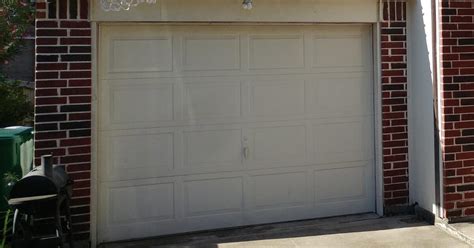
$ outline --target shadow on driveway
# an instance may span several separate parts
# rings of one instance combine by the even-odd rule
[[[251,247],[383,247],[470,247],[465,243],[452,237],[436,227],[425,222],[418,220],[413,216],[380,217],[374,214],[361,214],[347,216],[310,220],[261,225],[228,229],[159,237],[142,240],[127,241],[105,244],[100,248],[146,248],[165,247],[188,248],[219,248],[234,247],[238,248]]]

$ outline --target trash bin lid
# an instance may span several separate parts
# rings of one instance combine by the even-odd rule
[[[4,140],[7,139],[14,139],[21,138],[21,142],[31,139],[33,128],[31,127],[17,126],[13,126],[15,127],[9,127],[0,129],[0,139]]]

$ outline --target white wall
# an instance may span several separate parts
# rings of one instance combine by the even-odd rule
[[[435,165],[434,132],[433,89],[435,76],[433,73],[433,48],[432,25],[436,25],[432,21],[431,0],[416,0],[409,2],[408,17],[408,25],[409,31],[408,35],[409,43],[408,57],[409,85],[409,145],[410,149],[409,153],[410,159],[409,175],[410,179],[410,199],[411,203],[417,202],[419,206],[436,214],[435,195]]]

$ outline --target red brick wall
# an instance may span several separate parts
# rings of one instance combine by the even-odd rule
[[[408,204],[409,189],[408,182],[408,137],[407,114],[407,62],[406,35],[406,3],[401,1],[383,1],[383,20],[381,24],[381,46],[382,78],[382,116],[383,136],[384,200],[385,206],[396,205],[404,205]]]
[[[87,11],[81,11],[75,16],[67,16],[67,11],[59,18],[48,18],[47,7],[45,0],[37,1],[36,28],[36,59],[35,138],[35,155],[37,159],[44,154],[54,154],[60,164],[67,165],[67,170],[71,177],[75,180],[73,194],[73,229],[77,238],[89,239],[89,233],[91,144],[91,30],[88,20]],[[65,9],[68,0],[60,0],[58,5]],[[77,1],[87,4],[87,0]]]
[[[444,188],[444,204],[446,217],[450,219],[469,216],[474,216],[474,8],[474,4],[470,1],[441,1],[441,31],[442,97],[441,101],[442,107],[442,133],[441,142],[443,154]]]

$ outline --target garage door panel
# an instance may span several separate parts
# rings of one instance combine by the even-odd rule
[[[306,172],[286,172],[288,173],[270,174],[264,174],[254,175],[250,177],[252,187],[249,193],[252,192],[253,196],[254,207],[257,209],[263,209],[284,207],[301,206],[306,205],[308,201],[308,184]]]
[[[370,38],[368,26],[350,27],[352,28],[335,26],[330,29],[323,30],[312,34],[311,48],[312,52],[312,67],[315,68],[321,67],[325,68],[330,67],[348,67],[349,70],[367,70],[370,63],[371,55],[369,36]],[[343,56],[334,56],[334,54],[340,54]]]
[[[304,164],[306,160],[307,142],[307,132],[305,124],[295,125],[283,125],[270,126],[263,126],[251,128],[249,132],[251,145],[249,157],[257,167],[273,167],[285,165],[290,166],[303,163]]]
[[[181,205],[181,186],[178,179],[170,177],[164,177],[160,178],[154,178],[122,181],[106,182],[100,183],[99,187],[106,190],[100,190],[98,199],[99,203],[106,211],[99,215],[99,227],[103,236],[100,237],[107,237],[111,240],[118,240],[150,236],[157,233],[163,233],[176,232],[181,213],[176,206]],[[159,198],[164,201],[155,201]]]
[[[375,205],[374,201],[369,201],[366,199],[360,199],[356,200],[352,200],[339,202],[325,202],[317,205],[314,209],[315,213],[318,215],[312,218],[326,217],[345,215],[365,213],[373,212],[372,208],[373,209]]]
[[[314,139],[314,150],[313,154],[316,162],[321,163],[346,162],[351,161],[369,160],[371,155],[372,150],[367,137],[372,137],[371,131],[373,130],[370,121],[360,120],[361,121],[347,122],[340,122],[319,124],[315,124],[312,131]]]
[[[239,212],[242,210],[244,204],[243,179],[240,177],[235,177],[231,178],[211,178],[207,179],[184,181],[184,199],[185,217],[196,216],[201,216],[216,215]]]
[[[291,216],[307,216],[312,210],[314,206],[313,180],[314,180],[313,172],[316,167],[312,166],[294,166],[296,167],[266,168],[261,168],[244,172],[246,180],[245,188],[246,198],[246,217],[250,223],[255,223],[252,221],[261,221],[266,224],[271,216],[282,221],[287,220]]]
[[[241,81],[237,80],[234,81],[230,80],[221,80],[223,81],[211,82],[207,82],[203,81],[199,82],[193,82],[187,81],[184,85],[184,106],[185,120],[219,119],[228,118],[237,118],[242,117],[241,97],[242,85]]]
[[[156,177],[162,175],[174,174],[175,166],[176,133],[171,129],[148,129],[146,130],[100,131],[99,150],[103,156],[99,156],[99,181],[104,182],[121,181],[125,180]]]
[[[210,70],[214,71],[225,70],[240,70],[240,53],[241,55],[240,46],[240,39],[239,35],[208,35],[198,34],[200,35],[186,36],[183,37],[183,47],[182,51],[183,65],[183,70]]]
[[[155,221],[173,219],[175,215],[174,200],[174,183],[163,183],[161,184],[143,185],[137,186],[112,188],[109,192],[109,200],[110,204],[109,213],[109,224],[132,223],[148,221]],[[161,199],[160,201],[156,201],[157,198]]]
[[[367,175],[366,175],[366,166],[362,166],[358,167],[349,167],[326,170],[315,170],[315,202],[316,204],[328,202],[338,202],[359,199],[365,199],[367,196],[367,183],[365,179]]]
[[[115,124],[119,125],[139,123],[156,123],[162,121],[169,121],[173,120],[174,113],[173,112],[173,84],[160,84],[158,85],[144,85],[122,86],[111,86],[109,95],[110,97],[110,109],[109,116],[110,124]]]
[[[137,239],[151,237],[156,236],[157,232],[163,235],[172,234],[181,231],[180,225],[184,225],[182,223],[172,220],[163,220],[163,221],[132,223],[120,225],[112,225],[106,228],[102,229],[101,233],[101,237],[109,237],[109,240],[124,240]]]
[[[122,180],[155,177],[161,174],[168,174],[172,172],[174,168],[174,133],[146,133],[148,134],[115,136],[109,138],[106,146],[109,155],[106,162],[108,170],[107,175],[108,179]]]
[[[250,35],[249,38],[249,67],[251,70],[260,69],[277,69],[300,68],[304,68],[305,66],[304,38],[303,34],[292,34],[272,35]]]
[[[315,211],[314,207],[306,205],[295,205],[293,206],[288,206],[277,208],[273,208],[253,209],[250,211],[246,212],[245,216],[247,221],[248,225],[255,225],[265,223],[272,223],[289,221],[296,220],[301,220],[313,218],[319,213]]]
[[[110,49],[111,58],[109,67],[110,72],[148,72],[171,71],[173,70],[172,42],[170,37],[146,37],[133,39],[116,37],[111,40]]]
[[[358,73],[358,74],[320,78],[314,79],[310,84],[310,100],[311,98],[310,108],[314,115],[321,117],[344,117],[370,115],[372,112],[372,98],[368,97],[367,96],[372,94],[371,81],[366,75]],[[327,94],[327,92],[331,92],[331,94]]]
[[[229,213],[225,213],[212,215],[206,215],[189,217],[185,219],[181,222],[177,232],[190,232],[200,230],[218,229],[238,226],[247,225],[244,219],[244,214],[241,212],[233,212]]]
[[[277,116],[281,117],[285,117],[305,114],[305,80],[297,77],[289,77],[285,80],[277,79],[260,79],[250,82],[250,113],[257,117],[273,117]]]
[[[238,167],[242,162],[241,154],[242,148],[241,140],[242,134],[241,129],[223,129],[219,130],[203,130],[185,131],[183,135],[184,139],[184,167],[192,169],[196,169],[196,167],[226,167],[233,166]]]
[[[361,36],[334,36],[315,36],[313,42],[313,67],[365,67],[366,63],[364,59],[363,53],[367,51],[364,49],[365,43]],[[333,56],[337,53],[345,54],[343,56]]]

